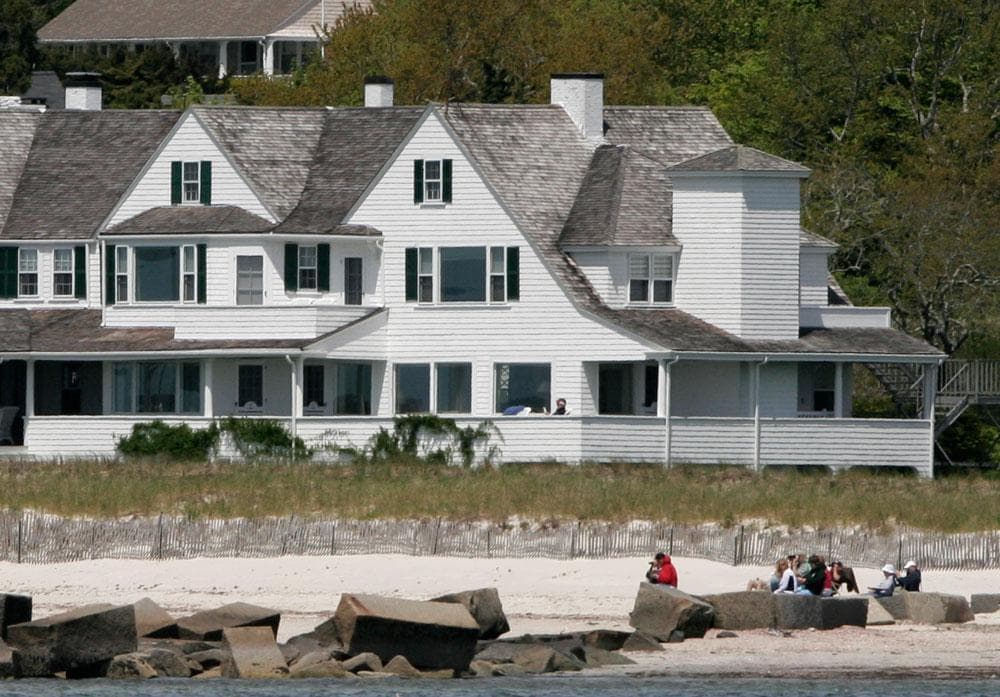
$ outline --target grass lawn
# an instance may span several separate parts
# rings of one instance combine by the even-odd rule
[[[457,520],[506,520],[514,516],[533,520],[595,521],[660,520],[680,523],[761,521],[773,524],[819,527],[861,525],[876,529],[902,525],[945,532],[1000,529],[1000,477],[975,473],[929,481],[911,477],[854,471],[838,475],[784,471],[755,474],[739,467],[679,467],[671,470],[645,465],[589,465],[574,467],[552,464],[517,465],[473,470],[417,463],[334,466],[299,464],[201,464],[151,461],[103,462],[0,463],[0,508],[27,508],[64,515],[105,516],[183,514],[195,517],[255,517],[292,514],[352,518],[410,518],[441,517]]]

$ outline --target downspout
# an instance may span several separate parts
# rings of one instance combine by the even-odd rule
[[[761,362],[755,364],[754,369],[754,387],[753,391],[754,395],[754,445],[753,466],[755,473],[760,471],[761,430],[760,411],[760,376],[761,368],[768,363],[769,357],[765,356]]]
[[[671,373],[670,369],[672,365],[679,361],[679,357],[676,356],[669,360],[661,360],[661,364],[663,371],[663,378],[660,385],[663,393],[660,397],[663,407],[663,414],[665,422],[665,432],[664,457],[665,467],[669,469],[671,466],[671,441],[672,437],[671,420],[671,400],[670,396],[671,386]]]
[[[290,424],[291,436],[293,440],[297,437],[297,410],[296,406],[297,388],[297,365],[287,353],[284,357],[290,367],[291,379],[291,389],[290,410],[291,422]]]

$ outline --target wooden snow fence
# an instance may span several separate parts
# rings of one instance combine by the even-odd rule
[[[853,566],[877,568],[888,561],[899,566],[911,558],[927,569],[1000,569],[1000,531],[949,535],[906,530],[890,534],[872,534],[849,530],[791,531],[710,525],[690,526],[638,521],[625,524],[593,523],[546,523],[496,524],[442,520],[343,520],[290,517],[256,519],[194,520],[179,516],[136,517],[121,519],[89,519],[67,518],[28,511],[0,511],[0,561],[23,563],[52,563],[104,558],[123,559],[182,559],[204,557],[261,557],[378,554],[496,558],[607,558],[650,557],[659,550],[675,556],[701,558],[736,565],[770,566],[778,558],[792,553],[815,554]]]

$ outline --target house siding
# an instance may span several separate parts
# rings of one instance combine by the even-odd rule
[[[188,113],[182,120],[117,210],[111,216],[108,225],[113,226],[152,208],[171,206],[171,161],[202,161],[207,160],[212,162],[212,204],[237,206],[272,222],[276,222],[248,185],[236,171],[192,114]]]
[[[800,267],[799,271],[800,283],[800,306],[828,306],[828,254],[826,250],[811,248],[802,248],[800,252]]]
[[[387,385],[379,413],[392,413],[392,363],[459,361],[473,362],[473,413],[485,414],[494,412],[493,367],[496,363],[551,363],[552,398],[565,397],[575,411],[582,401],[581,363],[585,360],[643,360],[648,347],[586,317],[575,308],[434,113],[430,115],[348,222],[371,225],[383,232],[382,280],[385,285],[385,304],[389,308]],[[425,246],[517,246],[520,250],[520,300],[500,305],[422,304],[405,302],[404,283],[405,248]],[[413,204],[413,160],[453,159],[453,203],[445,205]]]

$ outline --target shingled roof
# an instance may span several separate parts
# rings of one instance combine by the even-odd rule
[[[626,146],[600,146],[596,151],[562,232],[560,242],[561,247],[601,245],[679,245],[672,233],[672,191],[670,182],[662,165]]]
[[[15,240],[46,239],[83,239],[90,238],[130,185],[180,116],[180,111],[137,111],[47,112],[33,116],[37,122],[24,122],[25,114],[0,113],[0,138],[6,137],[16,146],[11,150],[15,159],[24,157],[25,138],[33,131],[33,138],[20,172],[2,171],[8,166],[0,162],[0,239]],[[17,188],[4,216],[3,194],[10,181],[17,181]],[[14,130],[22,131],[18,137],[9,133]],[[7,178],[18,173],[15,180]]]
[[[386,163],[425,112],[425,108],[396,107],[392,108],[343,108],[327,110],[322,130],[299,202],[284,221],[275,229],[279,233],[301,233],[334,232],[377,174]]]
[[[0,112],[0,186],[0,233],[2,233],[13,204],[16,192],[28,158],[36,129],[42,117],[39,113]]]
[[[271,222],[235,206],[170,206],[150,209],[105,230],[103,234],[110,235],[185,234],[221,233],[256,233],[269,231],[273,226]]]
[[[40,42],[81,42],[192,39],[258,38],[272,34],[297,19],[321,0],[127,0],[77,0],[38,31]],[[371,6],[370,0],[326,0],[326,20],[330,25],[337,19],[345,5]]]
[[[609,143],[628,145],[637,151],[665,165],[671,165],[730,146],[733,142],[710,109],[706,107],[684,106],[676,107],[644,106],[606,106],[604,110],[605,138]]]
[[[686,160],[670,167],[669,171],[672,175],[687,172],[785,172],[803,176],[807,175],[811,170],[799,164],[744,145],[735,145]]]

